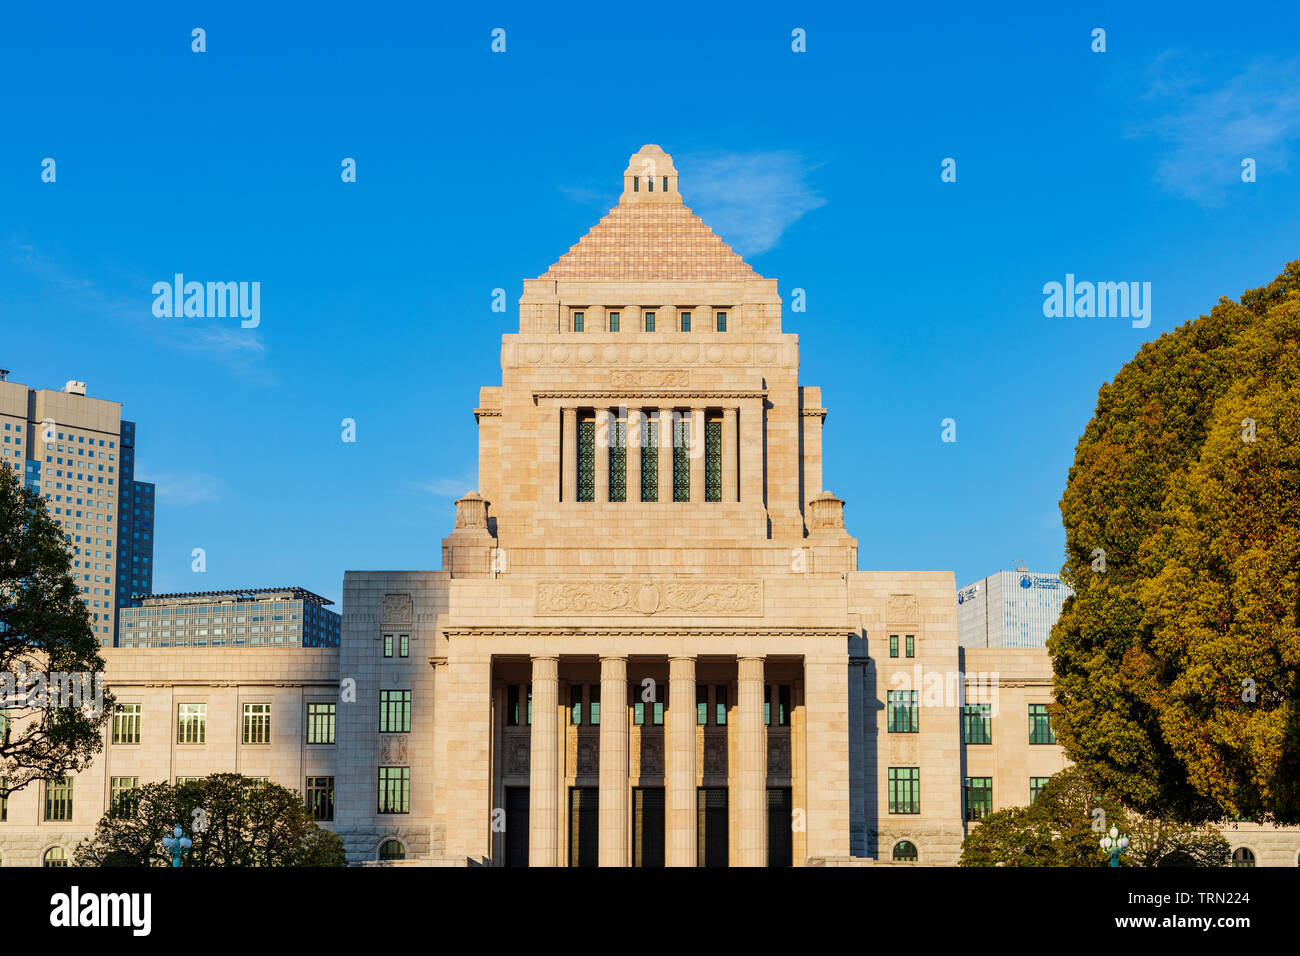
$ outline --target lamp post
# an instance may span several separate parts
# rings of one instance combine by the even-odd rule
[[[190,850],[192,842],[189,838],[184,836],[182,828],[177,824],[171,836],[165,836],[162,841],[163,847],[170,853],[172,861],[172,867],[180,867],[182,854]]]
[[[1110,867],[1119,867],[1119,855],[1128,851],[1129,841],[1127,836],[1120,836],[1117,828],[1112,827],[1107,835],[1103,836],[1100,842],[1101,849],[1109,855]]]

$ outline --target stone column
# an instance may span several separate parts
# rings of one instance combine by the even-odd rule
[[[659,503],[672,503],[673,496],[673,408],[661,408],[659,420],[660,453],[659,460]]]
[[[594,485],[594,500],[598,503],[609,502],[609,464],[613,439],[613,417],[608,409],[596,409],[595,414]]]
[[[690,414],[690,500],[694,503],[704,502],[705,498],[705,451],[706,447],[705,430],[705,409],[695,407]]]
[[[740,466],[740,500],[749,505],[762,506],[764,498],[764,400],[760,398],[741,399],[739,420],[740,438],[739,446]]]
[[[599,786],[598,861],[600,866],[629,867],[629,745],[627,671],[626,657],[601,657],[601,715],[599,735]]]
[[[763,719],[764,659],[760,657],[745,657],[738,660],[738,817],[737,821],[738,847],[735,858],[739,866],[767,866],[766,830],[767,826],[766,787],[766,729]]]
[[[640,409],[630,408],[627,414],[627,502],[641,502],[641,467],[640,454],[644,425],[644,414]]]
[[[558,659],[554,657],[532,657],[533,712],[530,737],[530,773],[529,866],[559,866],[559,742],[557,713],[558,707]]]
[[[695,658],[671,658],[665,740],[665,864],[670,867],[693,867],[697,865],[697,751],[695,705]]]
[[[574,503],[577,499],[577,421],[576,408],[567,408],[562,409],[562,454],[561,458],[562,492],[561,501]]]
[[[738,493],[737,452],[738,454],[737,409],[732,406],[723,410],[721,461],[722,473],[722,502],[736,502]]]

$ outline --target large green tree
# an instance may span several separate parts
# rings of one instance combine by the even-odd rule
[[[84,769],[103,746],[102,731],[113,699],[106,691],[95,701],[96,676],[102,688],[103,661],[90,618],[71,573],[70,544],[38,494],[24,488],[16,471],[0,466],[0,699],[0,792],[5,796],[37,779],[62,777]],[[69,678],[77,680],[79,701],[72,698]]]
[[[83,866],[171,866],[171,858],[161,841],[179,824],[194,845],[182,858],[182,866],[215,867],[288,866],[343,866],[346,858],[340,837],[320,827],[312,818],[299,794],[279,785],[234,774],[216,774],[200,780],[181,784],[151,783],[140,787],[102,817],[93,836],[76,848],[76,863]]]
[[[1243,816],[1285,824],[1300,820],[1300,267],[1298,260],[1268,285],[1219,302],[1210,312],[1149,343],[1099,393],[1096,412],[1079,443],[1061,506],[1067,537],[1063,577],[1074,590],[1048,643],[1055,672],[1054,725],[1063,748],[1103,790],[1146,815],[1195,822]]]

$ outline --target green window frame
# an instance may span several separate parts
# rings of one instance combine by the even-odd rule
[[[138,703],[120,703],[115,705],[113,723],[112,744],[117,745],[135,745],[140,743],[141,735],[142,705]]]
[[[406,658],[409,656],[409,634],[399,634],[399,657]]]
[[[889,658],[897,658],[899,655],[899,644],[898,640],[899,636],[896,634],[891,634],[889,637]]]
[[[715,313],[715,323],[716,331],[721,332],[727,332],[727,312],[723,311],[719,311]]]
[[[45,780],[44,821],[71,821],[73,816],[73,778],[64,776]]]
[[[895,814],[920,814],[920,774],[919,767],[888,767],[888,812]]]
[[[690,428],[691,422],[689,417],[674,415],[673,427],[673,502],[690,502],[690,453],[691,447]]]
[[[139,777],[115,777],[110,778],[110,794],[109,817],[116,819],[131,818],[136,813],[139,784]]]
[[[177,744],[204,744],[206,740],[206,703],[180,703],[178,707],[177,732]]]
[[[574,332],[581,332],[585,331],[585,313],[580,311],[573,313],[573,328]]]
[[[577,422],[577,501],[582,502],[594,502],[595,446],[595,422],[591,418]]]
[[[905,636],[905,658],[915,658],[915,635],[909,634]]]
[[[658,494],[659,422],[645,417],[643,424],[642,444],[640,452],[641,484],[641,502],[658,502]]]
[[[656,315],[654,311],[644,313],[644,330],[647,332],[655,332]]]
[[[654,701],[652,708],[652,726],[663,726],[665,710],[663,701]]]
[[[305,783],[305,802],[313,820],[326,822],[334,820],[334,776],[307,776]]]
[[[722,502],[722,422],[718,420],[709,420],[705,424],[705,502]]]
[[[1029,789],[1030,795],[1030,804],[1035,803],[1042,791],[1050,780],[1050,777],[1031,777]]]
[[[625,502],[627,495],[627,421],[623,418],[614,418],[611,422],[611,429],[609,455],[609,501],[614,502]]]
[[[964,796],[965,818],[968,822],[983,819],[992,812],[993,802],[992,789],[993,785],[991,777],[965,777],[963,786]]]
[[[256,745],[267,744],[271,743],[271,703],[244,703],[243,708],[243,743]]]
[[[410,812],[410,767],[382,766],[378,768],[378,814],[404,814]]]
[[[1029,744],[1034,745],[1051,745],[1056,743],[1055,733],[1051,726],[1046,704],[1028,704],[1029,732]]]
[[[308,719],[308,744],[335,744],[337,711],[337,704],[330,702],[309,702],[307,715]]]
[[[991,744],[991,704],[968,704],[963,707],[963,743],[968,744]]]
[[[411,690],[380,690],[380,722],[379,733],[409,733],[411,722]]]
[[[919,733],[919,718],[918,691],[887,691],[887,727],[889,733]]]
[[[394,642],[393,644],[394,634],[383,634],[383,657],[388,658],[392,658],[393,656]]]
[[[680,322],[680,332],[691,332],[691,312],[687,311],[679,312]]]
[[[609,312],[609,332],[620,332],[620,313],[616,311]]]
[[[725,726],[727,722],[728,698],[728,689],[726,685],[716,685],[714,689],[715,697],[715,725],[720,726]]]
[[[697,726],[702,726],[707,724],[708,709],[708,690],[707,685],[701,684],[697,684],[696,689],[696,720]]]
[[[771,684],[764,684],[764,701],[763,705],[764,711],[764,723],[767,727],[771,725]]]
[[[601,688],[599,684],[588,686],[588,723],[592,726],[598,726],[600,723],[600,694]]]

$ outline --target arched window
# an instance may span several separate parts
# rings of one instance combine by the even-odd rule
[[[43,867],[68,867],[68,862],[64,849],[56,846],[51,848],[45,852],[43,859]]]
[[[398,840],[390,839],[383,842],[379,849],[379,859],[383,861],[405,860],[405,848]]]
[[[919,857],[917,847],[910,841],[904,840],[897,843],[893,848],[892,855],[893,861],[898,862],[917,862]]]
[[[1245,847],[1241,847],[1234,851],[1232,858],[1232,866],[1237,867],[1246,867],[1251,868],[1255,867],[1255,855],[1252,850]]]

